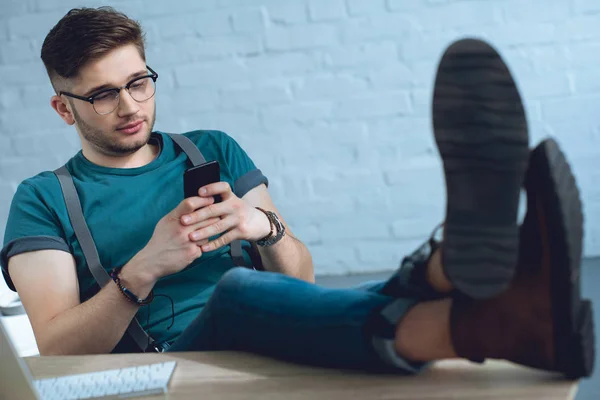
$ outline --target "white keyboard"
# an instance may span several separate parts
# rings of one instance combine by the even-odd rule
[[[104,398],[122,398],[146,395],[166,393],[169,381],[176,365],[175,361],[151,364],[132,367],[106,370],[98,372],[78,374],[46,379],[34,380],[34,384],[42,400],[70,400]]]

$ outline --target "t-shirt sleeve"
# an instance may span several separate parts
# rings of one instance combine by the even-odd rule
[[[10,257],[22,253],[39,250],[55,249],[70,252],[69,247],[64,239],[64,233],[54,214],[48,207],[42,197],[32,184],[24,182],[19,185],[12,201],[5,231],[3,248],[0,253],[0,265],[5,281],[11,290],[15,290],[14,286],[8,272],[8,261]]]
[[[261,184],[268,186],[268,179],[256,165],[243,148],[230,136],[225,133],[220,132],[222,142],[223,156],[228,168],[234,179],[233,192],[240,198],[244,196],[247,192]]]

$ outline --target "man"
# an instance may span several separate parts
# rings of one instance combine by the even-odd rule
[[[141,31],[137,23],[109,8],[72,10],[50,31],[41,54],[56,92],[51,104],[66,123],[76,126],[83,149],[67,163],[104,268],[112,273],[113,280],[99,291],[88,270],[55,174],[45,172],[23,182],[14,197],[2,252],[2,267],[6,278],[18,291],[30,318],[41,354],[107,353],[115,350],[135,314],[161,347],[173,351],[198,350],[242,350],[314,365],[375,370],[392,368],[409,373],[419,372],[429,361],[460,356],[479,362],[486,358],[500,358],[577,377],[591,374],[593,355],[591,304],[581,299],[578,290],[582,223],[577,188],[562,154],[552,139],[542,143],[529,155],[526,123],[520,97],[506,66],[492,48],[474,39],[457,42],[444,55],[438,73],[434,98],[434,129],[446,173],[448,204],[442,242],[434,238],[403,261],[403,265],[389,280],[346,290],[325,289],[313,284],[313,268],[309,252],[289,231],[269,197],[265,179],[241,148],[224,133],[203,131],[185,133],[209,160],[220,161],[223,181],[200,188],[198,195],[183,201],[180,189],[188,160],[168,135],[153,131],[155,71],[146,67]],[[235,267],[227,248],[237,239],[257,243],[266,272]],[[524,180],[528,196],[528,213],[520,229],[516,221],[520,187]],[[153,292],[173,297],[175,325],[169,330],[170,306],[152,297]],[[224,201],[215,205],[214,195],[220,195]]]

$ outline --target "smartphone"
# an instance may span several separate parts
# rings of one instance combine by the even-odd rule
[[[187,169],[184,173],[184,198],[198,196],[198,192],[201,187],[220,181],[220,167],[218,161],[212,161]],[[215,196],[215,203],[220,202],[221,200],[221,195]]]

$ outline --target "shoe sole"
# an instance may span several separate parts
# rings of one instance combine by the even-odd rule
[[[518,261],[519,229],[517,222],[520,190],[527,167],[529,155],[527,121],[519,92],[508,68],[497,51],[484,42],[473,39],[464,39],[452,44],[443,55],[437,72],[433,100],[433,121],[435,140],[444,165],[447,194],[447,202],[442,253],[442,261],[446,275],[456,289],[471,298],[490,298],[508,288]]]
[[[552,307],[556,365],[556,369],[570,379],[575,379],[591,376],[594,367],[595,351],[592,302],[581,298],[580,285],[580,272],[583,232],[583,221],[582,206],[578,188],[570,166],[555,140],[546,139],[531,153],[530,169],[525,184],[528,193],[535,193],[535,199],[530,205],[537,208],[538,218],[542,224],[542,246],[545,262],[550,263]]]

